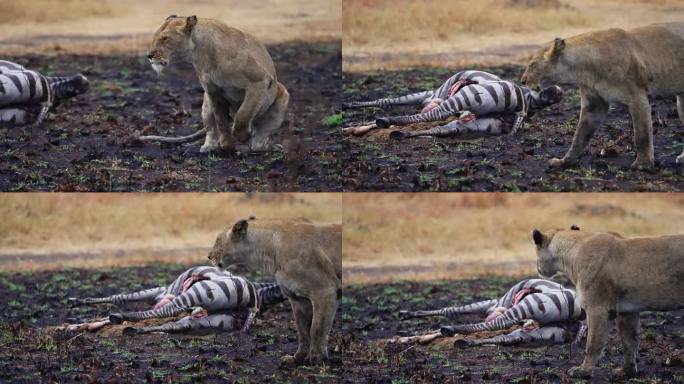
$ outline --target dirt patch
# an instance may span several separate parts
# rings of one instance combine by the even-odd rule
[[[69,308],[65,299],[71,296],[109,295],[115,293],[166,284],[188,267],[179,265],[160,265],[135,268],[91,270],[70,270],[62,272],[6,273],[0,274],[0,295],[8,299],[0,302],[0,382],[130,382],[134,377],[137,381],[186,383],[205,382],[270,382],[274,380],[321,383],[332,382],[340,365],[339,353],[335,352],[340,340],[339,331],[334,330],[330,336],[331,364],[327,367],[307,367],[289,368],[281,365],[280,359],[284,354],[296,351],[297,340],[289,304],[285,302],[268,309],[261,315],[247,337],[227,333],[205,336],[167,335],[153,334],[134,337],[124,336],[115,328],[98,333],[87,333],[54,332],[52,326],[63,324],[67,318],[92,319],[102,318],[117,307],[106,305]],[[128,308],[145,308],[140,305]],[[268,280],[258,276],[253,279]]]
[[[389,139],[390,130],[378,130],[362,138],[345,138],[341,152],[345,169],[341,179],[343,190],[386,191],[653,191],[677,191],[684,187],[681,167],[675,163],[675,157],[681,153],[684,132],[676,111],[675,99],[652,99],[652,110],[654,126],[654,140],[657,170],[652,173],[632,170],[630,166],[635,156],[632,143],[631,120],[626,108],[619,106],[612,108],[604,125],[597,131],[586,153],[580,160],[578,167],[565,170],[548,170],[547,161],[553,157],[562,157],[570,146],[579,114],[579,94],[576,88],[568,87],[563,101],[531,118],[522,130],[514,136],[465,136],[458,138],[421,138],[399,141]],[[455,72],[446,69],[423,68],[411,70],[365,73],[343,73],[344,101],[374,99],[434,88]],[[391,113],[396,114],[415,113],[415,108],[406,107],[384,111],[372,108],[345,111],[345,125],[357,125]],[[490,68],[481,68],[507,79],[519,79],[524,69],[519,66],[502,66]],[[420,128],[426,125],[400,128],[406,130]]]
[[[339,373],[350,382],[395,383],[460,383],[464,382],[529,383],[541,382],[558,383],[574,382],[565,374],[569,368],[581,362],[581,354],[566,345],[539,347],[472,347],[454,348],[444,341],[429,346],[385,344],[380,341],[396,335],[407,336],[434,330],[445,323],[436,319],[399,320],[399,309],[415,310],[470,302],[500,296],[517,280],[509,278],[490,278],[484,279],[422,283],[408,282],[372,285],[355,285],[346,287],[340,311],[341,319],[344,364]],[[639,365],[642,379],[648,378],[651,382],[682,382],[684,371],[682,360],[681,317],[684,311],[641,314],[642,326]],[[593,382],[609,382],[611,369],[617,367],[622,361],[620,344],[613,330],[606,354],[601,360]],[[478,317],[464,316],[463,321],[475,321]]]
[[[142,143],[134,139],[136,133],[172,135],[185,135],[201,128],[201,105],[203,92],[190,65],[178,65],[160,78],[152,71],[145,57],[70,55],[51,57],[32,55],[5,58],[49,74],[64,74],[82,72],[91,80],[91,91],[64,103],[53,110],[48,121],[38,128],[0,130],[4,138],[0,146],[0,190],[9,191],[39,190],[64,191],[215,191],[295,191],[339,190],[340,164],[336,155],[339,145],[339,129],[322,121],[334,113],[333,108],[340,96],[341,44],[337,43],[292,43],[269,46],[279,77],[291,93],[290,114],[275,142],[283,144],[285,150],[262,154],[249,154],[245,147],[242,152],[209,155],[199,153],[200,143],[184,146]]]

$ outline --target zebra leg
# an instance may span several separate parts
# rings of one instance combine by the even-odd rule
[[[476,313],[485,313],[497,303],[497,300],[486,300],[462,306],[445,307],[441,309],[433,310],[404,311],[400,311],[400,315],[402,315],[406,318],[436,316],[443,316],[452,319],[457,317],[458,315]]]
[[[27,108],[19,107],[10,107],[6,108],[0,108],[0,126],[5,126],[12,127],[28,125],[29,121],[33,120]]]
[[[143,301],[153,301],[156,297],[165,292],[165,287],[157,287],[128,294],[118,294],[104,297],[94,298],[77,298],[71,297],[66,300],[72,306],[91,304],[110,303],[120,305],[128,302]]]
[[[98,330],[112,323],[106,318],[101,319],[83,323],[71,324],[64,326],[56,327],[55,330],[60,331],[86,331],[93,332]]]
[[[446,336],[452,336],[458,333],[470,333],[482,331],[491,331],[507,329],[520,322],[524,319],[521,309],[522,305],[518,304],[508,309],[501,315],[492,320],[480,323],[448,326],[442,327],[441,332]]]
[[[227,332],[235,330],[237,323],[235,318],[228,314],[212,314],[199,318],[192,315],[184,317],[180,320],[159,325],[139,328],[131,327],[127,327],[122,330],[124,335],[135,335],[153,333],[192,333],[215,332]]]
[[[394,131],[390,133],[390,139],[401,139],[425,136],[438,137],[448,137],[455,136],[459,134],[470,133],[486,133],[496,135],[502,134],[507,131],[507,125],[503,119],[491,117],[489,118],[473,118],[465,120],[461,119],[457,119],[445,125],[433,127],[425,130],[411,131],[408,132]]]
[[[385,98],[369,101],[359,101],[343,103],[342,105],[344,109],[364,107],[385,107],[397,105],[418,105],[425,104],[425,102],[433,97],[433,91],[424,91],[394,98]]]
[[[132,312],[114,313],[110,314],[109,319],[113,324],[120,324],[124,321],[138,321],[153,318],[157,318],[172,317],[189,310],[191,306],[187,304],[191,299],[186,292],[182,295],[178,296],[168,304],[160,308],[144,311]]]
[[[564,328],[556,326],[547,326],[528,331],[521,329],[516,330],[508,334],[498,335],[490,338],[469,340],[457,340],[453,343],[455,347],[466,346],[493,345],[514,345],[535,343],[546,344],[556,344],[565,342],[567,338],[567,332]]]
[[[406,125],[423,122],[429,122],[445,120],[459,113],[461,111],[450,109],[449,104],[450,99],[442,103],[441,103],[439,107],[434,109],[428,113],[394,117],[383,117],[376,119],[376,125],[380,128],[387,128],[393,125],[401,126]]]

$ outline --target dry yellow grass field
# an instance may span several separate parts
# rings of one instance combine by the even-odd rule
[[[494,193],[468,194],[413,193],[409,194],[344,194],[343,199],[343,253],[344,283],[367,283],[406,279],[459,278],[488,274],[535,275],[535,254],[530,235],[532,229],[564,228],[576,223],[587,231],[615,231],[627,236],[639,236],[681,233],[684,223],[684,196],[673,194],[645,194],[641,193],[621,194],[569,194],[565,193],[547,194],[498,194]]]
[[[524,63],[531,52],[542,44],[559,36],[569,36],[593,30],[614,27],[628,28],[660,22],[684,20],[684,2],[677,0],[486,0],[479,1],[463,0],[343,0],[343,29],[344,71],[357,71],[396,69],[426,65],[456,67],[475,64],[494,65],[508,62]],[[542,4],[538,6],[521,5],[510,6],[511,3],[521,4]]]
[[[197,263],[203,262],[218,233],[237,219],[254,215],[258,218],[276,218],[305,217],[315,222],[341,222],[341,196],[336,194],[259,194],[253,195],[231,194],[165,193],[157,194],[0,194],[0,264],[0,270],[31,269],[49,269],[74,266],[85,267],[137,265],[156,261]]]
[[[113,53],[132,52],[137,54],[146,50],[153,33],[168,15],[194,15],[219,19],[232,26],[253,34],[266,43],[275,43],[298,40],[305,41],[337,40],[341,39],[341,0],[264,0],[251,2],[240,0],[149,0],[145,1],[127,0],[1,0],[0,5],[0,52],[7,54],[20,54],[29,52],[54,53]]]

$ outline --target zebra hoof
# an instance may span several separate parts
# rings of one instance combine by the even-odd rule
[[[388,118],[380,118],[376,119],[376,126],[379,128],[389,128],[391,124],[390,123]]]
[[[443,336],[449,337],[453,337],[456,333],[453,327],[451,326],[444,326],[440,328],[440,331]]]
[[[401,140],[405,138],[406,137],[404,133],[400,131],[392,131],[389,136],[391,138],[389,139],[397,140]]]
[[[114,313],[116,314],[110,314],[109,319],[109,321],[113,324],[122,324],[124,320],[124,318],[122,314]]]
[[[468,341],[464,339],[456,339],[453,344],[454,348],[461,348],[466,347],[470,345]]]
[[[136,335],[140,333],[140,332],[137,328],[131,327],[127,327],[122,330],[122,334],[128,336]]]

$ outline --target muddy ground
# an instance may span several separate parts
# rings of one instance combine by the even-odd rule
[[[82,72],[91,80],[91,90],[85,94],[61,103],[51,113],[48,121],[38,128],[0,129],[0,191],[40,190],[63,191],[225,191],[298,191],[339,190],[340,165],[337,156],[340,136],[334,109],[341,95],[341,43],[289,43],[268,47],[276,65],[279,79],[290,91],[290,115],[273,142],[283,144],[284,150],[252,155],[245,147],[242,152],[207,154],[199,153],[201,142],[188,145],[142,143],[134,139],[136,135],[185,135],[201,128],[201,107],[203,92],[191,66],[179,64],[171,67],[161,76],[157,76],[144,56],[98,56],[80,55],[3,57],[50,75],[61,75]]]
[[[437,329],[446,322],[436,319],[401,320],[397,313],[401,309],[416,310],[471,302],[500,296],[518,279],[504,278],[490,278],[459,281],[413,282],[373,285],[346,286],[339,317],[343,334],[342,345],[344,366],[338,372],[350,382],[393,383],[452,383],[475,382],[508,383],[579,383],[583,380],[570,380],[566,374],[567,369],[582,362],[580,354],[571,351],[569,345],[541,346],[495,347],[489,346],[452,348],[452,343],[443,343],[433,346],[392,345],[377,342],[396,335],[407,336]],[[682,349],[684,342],[684,310],[665,313],[643,313],[639,366],[642,372],[640,378],[629,382],[636,383],[684,383],[684,353]],[[614,330],[611,335],[607,356],[603,358],[592,382],[622,382],[611,377],[611,371],[623,360]],[[478,316],[464,316],[463,321],[476,321]]]
[[[265,310],[247,336],[243,338],[227,333],[203,336],[149,334],[136,337],[122,336],[121,328],[94,333],[82,332],[55,332],[49,327],[65,323],[66,318],[93,319],[103,317],[117,307],[106,304],[71,308],[65,303],[68,296],[106,295],[169,283],[188,266],[162,265],[153,267],[52,272],[0,274],[0,295],[4,298],[0,303],[0,382],[55,382],[60,383],[83,382],[156,382],[162,383],[229,382],[243,383],[254,382],[333,382],[331,376],[340,364],[340,354],[331,349],[331,365],[324,367],[306,366],[295,368],[280,365],[281,356],[296,351],[297,339],[289,303],[285,302]],[[330,340],[331,346],[339,345],[340,331],[333,331]],[[126,308],[147,308],[141,304]],[[268,279],[255,277],[255,281]]]
[[[579,94],[576,88],[569,87],[563,101],[537,114],[514,136],[465,136],[458,138],[417,138],[401,141],[389,140],[390,130],[378,130],[360,138],[350,137],[345,139],[341,154],[345,169],[342,178],[342,189],[347,190],[381,191],[427,191],[442,190],[465,191],[670,191],[684,189],[684,179],[681,168],[674,161],[681,152],[684,139],[684,129],[678,118],[674,99],[652,99],[654,130],[654,140],[657,169],[653,172],[634,171],[630,166],[635,157],[632,141],[631,120],[625,106],[612,108],[605,123],[596,133],[587,152],[581,159],[578,167],[562,170],[549,170],[546,162],[553,157],[562,157],[570,146],[579,114]],[[454,70],[427,68],[410,70],[366,73],[343,73],[344,101],[365,100],[396,96],[418,91],[435,88],[453,74]],[[400,107],[385,111],[375,108],[346,110],[343,125],[348,126],[373,121],[378,116],[415,113],[415,108]],[[517,66],[502,66],[491,68],[480,68],[494,73],[506,79],[519,79],[524,68]],[[406,130],[418,128],[408,126],[399,129]]]

